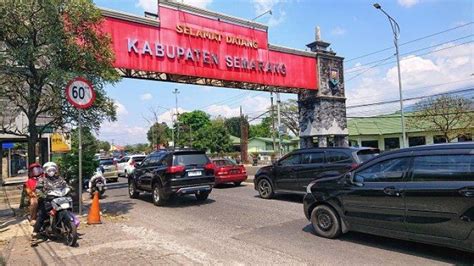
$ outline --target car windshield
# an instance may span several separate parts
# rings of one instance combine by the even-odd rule
[[[203,165],[209,162],[208,157],[204,154],[178,154],[173,156],[173,165]]]
[[[113,160],[101,160],[99,164],[102,165],[113,165],[113,163],[114,165]]]
[[[361,150],[357,152],[357,155],[361,163],[362,163],[368,160],[373,158],[378,155],[380,151],[377,149],[367,149],[365,150]]]

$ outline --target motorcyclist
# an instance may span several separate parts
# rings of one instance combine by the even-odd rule
[[[102,177],[104,186],[106,185],[106,180],[103,176],[103,174],[104,170],[102,166],[98,168],[97,167],[96,171],[89,181],[89,185],[87,191],[90,192],[91,192],[92,188],[92,184],[94,184],[95,180]]]
[[[33,163],[28,166],[28,179],[25,183],[24,185],[26,194],[28,198],[29,203],[30,221],[33,226],[36,222],[37,213],[38,207],[38,198],[36,194],[36,188],[38,180],[43,174],[43,169],[40,164],[36,163]]]
[[[57,163],[52,162],[48,162],[43,165],[43,167],[45,174],[43,178],[40,178],[37,184],[36,189],[36,193],[39,199],[39,207],[37,221],[34,227],[33,234],[33,238],[37,238],[39,231],[43,225],[44,221],[47,217],[46,198],[49,192],[67,187],[65,179],[59,176]]]

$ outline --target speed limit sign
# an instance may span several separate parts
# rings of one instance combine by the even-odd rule
[[[79,109],[85,109],[90,107],[93,103],[95,99],[96,95],[91,82],[81,77],[76,77],[67,84],[66,89],[66,96],[68,101],[74,106]]]

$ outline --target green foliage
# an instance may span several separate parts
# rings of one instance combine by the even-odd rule
[[[272,137],[272,124],[271,117],[265,117],[260,124],[252,125],[250,125],[249,130],[249,138],[258,137],[268,137],[268,138]]]
[[[83,112],[83,124],[92,129],[98,129],[103,120],[116,120],[116,112],[113,100],[107,96],[103,88],[106,83],[118,81],[119,76],[112,65],[114,58],[113,52],[110,47],[111,39],[99,29],[103,19],[100,10],[96,8],[91,0],[37,0],[25,1],[5,0],[0,2],[0,46],[3,50],[0,54],[0,94],[9,100],[8,104],[23,113],[28,119],[28,130],[10,128],[6,125],[0,125],[3,131],[28,138],[28,146],[29,162],[34,161],[36,145],[39,136],[48,127],[62,128],[66,125],[75,123],[77,119],[77,110],[68,103],[64,93],[64,89],[68,81],[72,78],[79,75],[87,78],[93,83],[96,93],[96,100],[93,106]],[[37,119],[45,116],[49,118],[40,124]]]
[[[200,110],[195,110],[195,111],[184,113],[179,115],[178,120],[179,123],[175,124],[175,129],[177,144],[180,147],[190,146],[194,146],[194,141],[196,138],[197,131],[201,129],[205,128],[211,125],[210,115]]]
[[[98,148],[98,141],[94,136],[89,128],[82,128],[82,170],[83,178],[90,177],[96,170],[98,166],[98,161],[96,161],[94,155]],[[78,142],[78,130],[74,129],[71,133],[71,151],[67,154],[59,161],[61,173],[67,180],[76,179],[78,178],[79,169]]]
[[[100,152],[98,151],[103,150],[105,152],[109,152],[111,147],[110,143],[107,141],[100,141],[99,139],[98,144],[98,150],[95,152]]]
[[[165,124],[167,123],[156,123],[152,126],[151,126],[147,133],[147,138],[150,143],[154,146],[158,144],[165,145],[163,146],[168,146],[168,143],[171,138],[171,133],[172,135],[171,129]]]
[[[240,122],[241,124],[241,118],[239,117],[233,117],[226,119],[224,122],[224,124],[228,132],[232,135],[240,138],[241,136],[241,128]]]
[[[138,143],[140,144],[126,145],[124,150],[130,154],[148,153],[152,151],[152,149],[149,144],[143,143]]]
[[[232,147],[232,143],[230,139],[230,136],[222,120],[214,120],[208,125],[204,127],[199,129],[196,133],[195,141],[193,141],[193,147],[197,149],[208,150],[212,153],[220,153],[227,152],[231,151]]]

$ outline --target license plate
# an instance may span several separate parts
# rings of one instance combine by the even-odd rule
[[[233,174],[238,174],[239,172],[239,170],[231,170],[230,173]]]
[[[190,171],[189,173],[188,171],[188,176],[192,177],[193,176],[201,176],[202,174],[202,172],[200,171]]]

